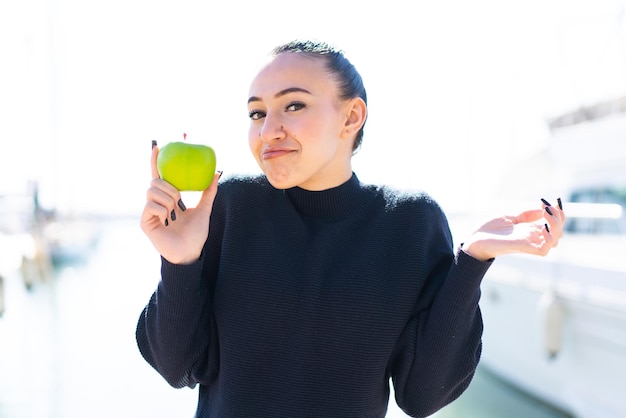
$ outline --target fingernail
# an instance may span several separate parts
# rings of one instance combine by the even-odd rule
[[[175,210],[172,210],[171,213],[171,217],[172,221],[175,221],[176,219],[176,215]]]
[[[551,204],[547,201],[545,199],[541,198],[541,201],[547,206],[551,206]]]
[[[152,149],[157,146],[157,142],[156,140],[152,140]]]
[[[223,171],[219,170],[217,171],[218,175],[219,173],[220,179],[223,173]]]
[[[166,228],[169,224],[169,222],[167,218],[166,217],[164,224]]]
[[[546,211],[549,215],[553,215],[553,214],[548,206],[547,205],[545,209]]]
[[[550,233],[550,230],[548,224],[546,224],[548,223],[544,224],[547,232]]]
[[[557,201],[559,208],[559,209],[563,210],[563,207],[562,202],[560,196],[558,199],[557,197]]]
[[[177,203],[179,208],[184,212],[187,209],[182,200],[183,199],[179,199]]]

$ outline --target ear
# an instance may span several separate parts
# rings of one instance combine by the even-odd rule
[[[346,119],[342,131],[342,137],[354,137],[364,124],[367,117],[367,106],[363,99],[359,97],[349,100],[346,106]]]

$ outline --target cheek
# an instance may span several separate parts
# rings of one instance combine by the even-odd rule
[[[250,149],[253,151],[259,146],[261,142],[261,138],[258,129],[257,129],[253,126],[252,125],[249,129],[248,134],[248,140]]]

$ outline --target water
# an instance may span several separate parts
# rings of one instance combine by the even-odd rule
[[[29,292],[17,272],[5,279],[6,312],[0,320],[0,418],[90,418],[107,417],[127,418],[193,417],[197,391],[186,389],[173,389],[142,359],[136,347],[134,332],[138,315],[155,287],[159,276],[159,258],[139,229],[137,221],[116,221],[106,226],[97,247],[85,263],[61,266],[48,281],[36,284]],[[565,416],[511,388],[481,368],[469,390],[455,402],[437,414],[435,418],[529,418],[560,418]],[[396,418],[406,417],[391,401],[388,417]]]

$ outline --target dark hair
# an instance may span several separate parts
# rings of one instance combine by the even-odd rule
[[[317,41],[303,41],[295,40],[279,46],[272,50],[272,55],[275,56],[285,53],[297,53],[316,58],[321,56],[326,62],[326,66],[330,72],[337,80],[339,91],[339,98],[343,100],[347,100],[359,97],[367,104],[367,98],[366,91],[361,76],[352,63],[345,57],[343,52],[326,43]],[[353,145],[353,153],[358,150],[362,142],[364,128],[364,124],[356,135]]]

